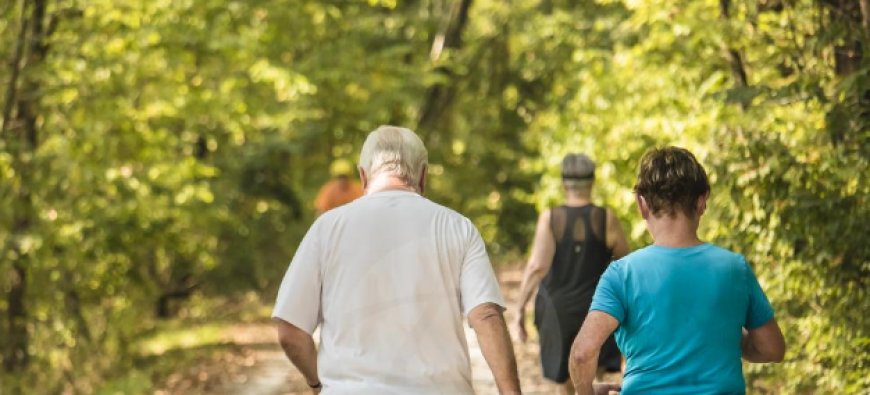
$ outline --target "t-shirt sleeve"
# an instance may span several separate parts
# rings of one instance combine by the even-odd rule
[[[751,330],[762,326],[772,319],[774,315],[774,311],[769,301],[763,291],[754,273],[749,265],[743,260],[745,267],[745,277],[748,293],[748,302],[745,320],[745,327]]]
[[[462,263],[460,275],[460,301],[463,315],[467,316],[473,308],[484,303],[494,303],[505,309],[505,303],[503,298],[483,241],[479,233],[469,221],[470,232],[469,243]]]
[[[320,249],[315,230],[315,226],[310,229],[301,242],[281,283],[272,316],[287,322],[303,330],[311,335],[319,323],[321,315],[321,274]]]
[[[618,262],[609,265],[601,277],[595,291],[592,302],[590,306],[590,310],[597,310],[609,314],[617,320],[621,325],[625,317],[624,291],[619,270],[621,266]]]

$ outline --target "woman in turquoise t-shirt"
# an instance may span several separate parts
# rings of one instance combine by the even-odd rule
[[[745,394],[741,358],[751,362],[779,362],[783,358],[785,346],[781,331],[773,316],[773,310],[750,267],[741,255],[699,240],[697,230],[710,190],[706,172],[689,151],[674,146],[649,151],[642,157],[635,192],[638,206],[655,243],[639,250],[612,264],[602,276],[594,296],[590,311],[572,347],[571,362],[571,377],[579,394],[606,393],[606,386],[592,386],[600,346],[614,330],[618,344],[627,359],[621,394]]]

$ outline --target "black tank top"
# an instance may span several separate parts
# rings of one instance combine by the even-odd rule
[[[551,209],[550,223],[556,246],[550,270],[542,281],[540,286],[558,308],[580,312],[585,316],[590,304],[599,279],[611,261],[612,251],[606,247],[606,212],[604,208],[590,204],[578,207],[562,206]]]
[[[535,303],[535,323],[538,328],[541,358],[544,376],[560,383],[568,378],[568,358],[571,346],[588,312],[599,279],[611,261],[612,253],[606,246],[606,209],[591,205],[577,207],[562,206],[551,209],[551,229],[556,245],[554,256],[550,270],[540,284]],[[602,348],[598,364],[612,371],[619,371],[621,358],[612,334]]]

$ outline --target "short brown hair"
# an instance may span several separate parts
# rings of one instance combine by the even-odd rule
[[[679,147],[668,146],[661,148],[654,148],[646,152],[640,161],[637,183],[634,188],[635,193],[644,198],[652,214],[658,216],[661,212],[673,217],[679,209],[689,217],[694,217],[697,199],[710,191],[710,187],[707,175],[703,167],[691,152]]]

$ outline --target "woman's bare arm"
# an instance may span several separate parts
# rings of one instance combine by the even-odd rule
[[[514,330],[523,342],[527,337],[524,324],[525,316],[525,307],[542,280],[551,267],[556,245],[550,226],[550,210],[546,210],[540,214],[538,219],[532,249],[528,263],[525,269],[520,289],[520,295],[516,305],[517,313],[514,323]]]

